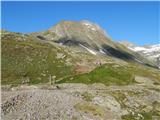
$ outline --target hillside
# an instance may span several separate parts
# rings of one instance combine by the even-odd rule
[[[151,119],[156,120],[160,119],[160,98],[159,94],[160,88],[160,72],[155,64],[140,53],[138,53],[128,48],[123,45],[112,40],[102,28],[96,24],[86,21],[74,22],[76,21],[62,21],[54,26],[45,31],[26,34],[1,30],[1,46],[2,50],[1,55],[1,71],[2,75],[1,79],[2,89],[2,119],[6,120],[19,119],[30,119],[81,120],[131,120],[140,119],[149,120]]]
[[[2,31],[2,84],[20,84],[25,83],[29,84],[44,83],[49,83],[49,81],[58,81],[69,76],[72,76],[84,73],[88,73],[97,67],[103,65],[103,64],[107,65],[111,63],[119,66],[123,65],[127,66],[125,72],[131,72],[126,74],[135,74],[128,68],[129,64],[141,64],[142,69],[148,66],[152,66],[153,64],[139,54],[135,53],[124,46],[111,40],[106,34],[98,25],[91,23],[87,21],[76,22],[68,21],[63,21],[46,31],[37,33],[28,34],[24,34],[5,31]],[[111,72],[115,73],[111,68]],[[158,79],[157,75],[154,76]],[[106,74],[104,72],[104,77]],[[121,76],[125,76],[125,74]],[[112,66],[109,67],[112,68]]]

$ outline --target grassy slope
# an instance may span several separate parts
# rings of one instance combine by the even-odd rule
[[[56,79],[60,78],[66,75],[69,75],[73,73],[73,69],[72,66],[67,66],[65,63],[65,58],[63,59],[57,59],[56,56],[58,52],[62,53],[64,51],[58,50],[51,45],[50,44],[37,42],[36,40],[32,40],[35,38],[24,36],[25,42],[22,38],[20,34],[15,34],[10,33],[7,38],[2,34],[2,79],[2,84],[18,84],[22,83],[22,80],[30,78],[29,84],[44,83],[49,82],[49,77],[52,76],[56,76]],[[68,55],[64,53],[66,56]]]
[[[159,82],[160,82],[160,71],[157,69],[150,67],[135,63],[131,62],[133,63],[129,63],[128,68],[128,70],[132,72],[136,75],[137,75],[150,78]]]
[[[135,83],[135,75],[137,75],[150,78],[156,81],[155,82],[155,83],[160,84],[160,75],[158,70],[147,67],[134,63],[130,63],[129,65],[125,66],[118,66],[115,64],[107,64],[99,67],[89,73],[82,74],[73,76],[72,77],[68,77],[62,80],[57,82],[58,83],[82,83],[89,84],[98,83],[102,83],[106,85],[125,85]]]
[[[112,65],[105,65],[101,66],[97,68],[89,73],[85,73],[85,74],[78,75],[71,77],[66,78],[58,82],[59,83],[67,82],[68,83],[83,83],[87,84],[98,83],[102,83],[106,85],[111,85],[116,84],[121,85],[130,84],[135,82],[134,79],[134,74],[128,71],[125,67],[121,66],[117,67]]]
[[[16,33],[2,32],[2,84],[21,84],[24,79],[28,79],[29,77],[29,84],[45,83],[49,82],[50,75],[51,76],[56,76],[56,80],[62,78],[61,81],[56,82],[59,83],[84,83],[88,84],[97,83],[103,83],[106,85],[111,85],[115,84],[122,85],[134,83],[134,76],[137,75],[148,77],[159,80],[160,82],[160,76],[159,71],[156,70],[149,67],[145,67],[142,65],[134,63],[130,63],[127,65],[120,66],[116,67],[116,63],[111,64],[107,64],[99,67],[89,73],[75,75],[73,66],[69,66],[65,64],[67,58],[71,58],[71,56],[66,53],[63,49],[57,48],[52,45],[48,43],[38,41],[31,35],[24,35]],[[56,57],[57,53],[63,53],[66,57],[62,59],[57,59]],[[80,60],[86,59],[85,57],[81,57]],[[66,77],[69,76],[71,77]]]

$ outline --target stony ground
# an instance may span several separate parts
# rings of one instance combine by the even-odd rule
[[[26,85],[15,87],[6,86],[2,86],[2,101],[1,105],[2,111],[2,119],[5,120],[122,120],[120,119],[129,120],[160,120],[160,85],[154,85],[151,81],[142,79],[141,77],[137,77],[138,84],[131,85],[125,86],[105,86],[102,84],[94,84],[90,85],[80,84],[63,84],[51,86],[47,85],[28,86]]]

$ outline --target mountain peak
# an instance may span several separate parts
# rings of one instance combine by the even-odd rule
[[[72,21],[74,20],[63,20],[61,21],[57,24],[56,25],[70,26],[76,25],[74,26],[78,25],[77,26],[79,25],[80,28],[81,24],[84,28],[86,28],[90,29],[94,31],[99,30],[103,31],[105,33],[103,29],[97,24],[88,20]],[[51,29],[55,27],[54,25],[52,28],[51,26]]]
[[[64,20],[60,22],[53,27],[52,27],[46,32],[44,33],[48,33],[42,36],[44,36],[49,40],[57,41],[59,43],[61,41],[69,43],[67,41],[77,42],[92,48],[94,49],[101,48],[102,45],[104,44],[108,44],[110,46],[114,47],[114,43],[112,42],[111,38],[107,36],[103,29],[98,25],[87,20],[75,21],[68,20]]]
[[[90,25],[91,26],[96,25],[94,23],[88,20],[81,20],[80,23],[86,25]]]

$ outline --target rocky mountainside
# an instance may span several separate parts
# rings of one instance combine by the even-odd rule
[[[46,38],[47,40],[51,40],[61,44],[68,45],[73,46],[71,45],[75,45],[79,46],[80,45],[88,47],[91,49],[96,50],[102,49],[102,45],[105,44],[107,44],[111,46],[111,47],[115,47],[114,43],[112,41],[109,37],[107,37],[103,29],[102,29],[96,24],[92,23],[88,21],[82,21],[78,22],[74,21],[61,21],[61,22],[52,27],[48,30],[42,33],[42,36]]]
[[[1,80],[2,88],[2,119],[6,120],[19,119],[51,119],[60,120],[58,119],[67,120],[104,120],[108,119],[111,120],[152,119],[156,120],[160,118],[160,100],[159,96],[160,86],[160,73],[154,63],[153,63],[142,55],[130,49],[119,43],[115,42],[96,24],[86,21],[74,22],[76,21],[63,21],[45,31],[26,34],[11,32],[3,30],[1,32],[1,46],[2,50],[1,55],[1,70],[2,76]]]
[[[101,54],[126,60],[131,60],[139,62],[145,64],[150,64],[154,65],[151,63],[149,63],[149,61],[139,54],[134,52],[131,50],[120,44],[116,42],[113,42],[111,38],[105,33],[103,29],[102,29],[96,24],[92,23],[88,21],[82,21],[78,22],[72,21],[62,21],[49,29],[49,30],[42,32],[38,33],[34,33],[34,35],[38,37],[39,39],[46,40],[58,43],[58,44],[68,46],[79,50],[85,52],[83,51],[87,51],[94,55]]]
[[[160,44],[150,45],[138,46],[128,42],[121,42],[122,44],[129,48],[129,49],[141,54],[142,55],[151,61],[153,61],[155,64],[160,65],[159,58],[160,60]]]
[[[45,31],[28,34],[15,33],[2,30],[1,32],[2,44],[2,83],[10,83],[14,84],[25,83],[25,81],[29,81],[29,83],[44,83],[50,80],[55,79],[60,80],[66,77],[77,75],[77,74],[90,72],[96,68],[104,64],[118,64],[118,66],[124,64],[130,64],[130,65],[126,65],[127,67],[131,65],[135,66],[139,64],[145,67],[149,66],[153,68],[156,67],[154,64],[140,54],[129,49],[123,45],[119,43],[115,42],[96,24],[86,21],[74,22],[76,21],[61,21],[61,22],[52,27]],[[105,75],[108,71],[103,68],[96,70],[99,71],[106,72]],[[113,65],[109,65],[111,69],[109,71],[115,72]],[[132,78],[132,73],[127,73],[127,70],[126,73],[131,80]],[[96,82],[98,79],[92,81]],[[123,77],[123,72],[119,72],[122,73]]]

